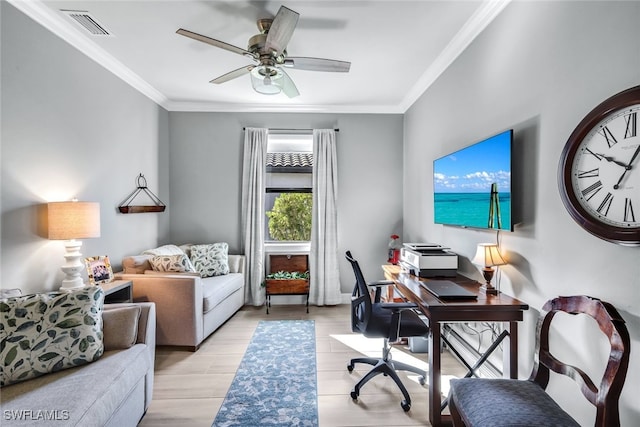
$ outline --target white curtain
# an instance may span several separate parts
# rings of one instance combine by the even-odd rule
[[[311,243],[310,256],[310,302],[317,305],[335,305],[340,303],[341,297],[338,265],[337,222],[337,175],[336,132],[332,129],[313,129],[313,197]]]
[[[245,303],[260,306],[264,304],[265,298],[262,282],[264,277],[264,228],[265,224],[264,201],[268,128],[246,128],[244,142],[243,176],[242,193],[242,222],[244,253],[247,257],[246,272]]]

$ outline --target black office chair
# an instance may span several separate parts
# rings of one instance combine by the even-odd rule
[[[407,337],[428,336],[429,328],[412,309],[418,307],[412,303],[381,303],[381,288],[388,285],[392,282],[375,282],[370,284],[366,283],[358,263],[352,256],[350,251],[346,251],[346,258],[352,265],[356,280],[351,302],[352,308],[352,331],[362,333],[365,337],[376,338],[384,338],[384,345],[382,351],[382,358],[353,358],[347,366],[349,373],[353,371],[355,363],[364,363],[374,366],[355,386],[351,393],[351,397],[355,400],[359,397],[360,390],[366,383],[378,374],[383,374],[392,378],[402,392],[404,399],[401,403],[404,412],[409,411],[411,404],[410,395],[395,371],[409,371],[420,375],[420,384],[424,386],[426,372],[413,366],[400,362],[394,362],[391,357],[389,343],[397,341],[399,337]],[[375,287],[375,293],[372,300],[371,292]]]

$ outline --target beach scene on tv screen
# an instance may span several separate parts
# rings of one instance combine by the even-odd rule
[[[511,133],[507,131],[434,161],[434,223],[479,228],[491,228],[511,230]],[[493,198],[499,202],[493,202],[493,224],[490,220],[492,200],[491,192],[492,184],[496,184],[497,193]]]

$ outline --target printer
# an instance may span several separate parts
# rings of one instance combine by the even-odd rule
[[[405,243],[401,249],[399,265],[403,270],[408,272],[413,275],[426,278],[441,277],[456,277],[458,266],[458,259],[457,254],[440,245],[432,243]]]

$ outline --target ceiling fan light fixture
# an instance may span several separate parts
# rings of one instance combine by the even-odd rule
[[[252,85],[255,91],[261,94],[270,95],[275,95],[281,93],[283,86],[283,73],[278,68],[261,65],[263,66],[254,67],[250,73]]]
[[[270,95],[282,93],[291,99],[300,95],[294,82],[285,70],[285,67],[309,71],[346,72],[350,70],[350,62],[322,58],[302,57],[296,57],[288,58],[287,47],[298,22],[299,14],[285,6],[281,6],[274,18],[260,19],[256,22],[261,33],[250,37],[247,50],[201,34],[180,28],[175,32],[181,35],[252,59],[258,65],[248,65],[226,73],[210,81],[210,83],[221,84],[245,75],[249,72],[252,85],[255,91],[261,94]]]

